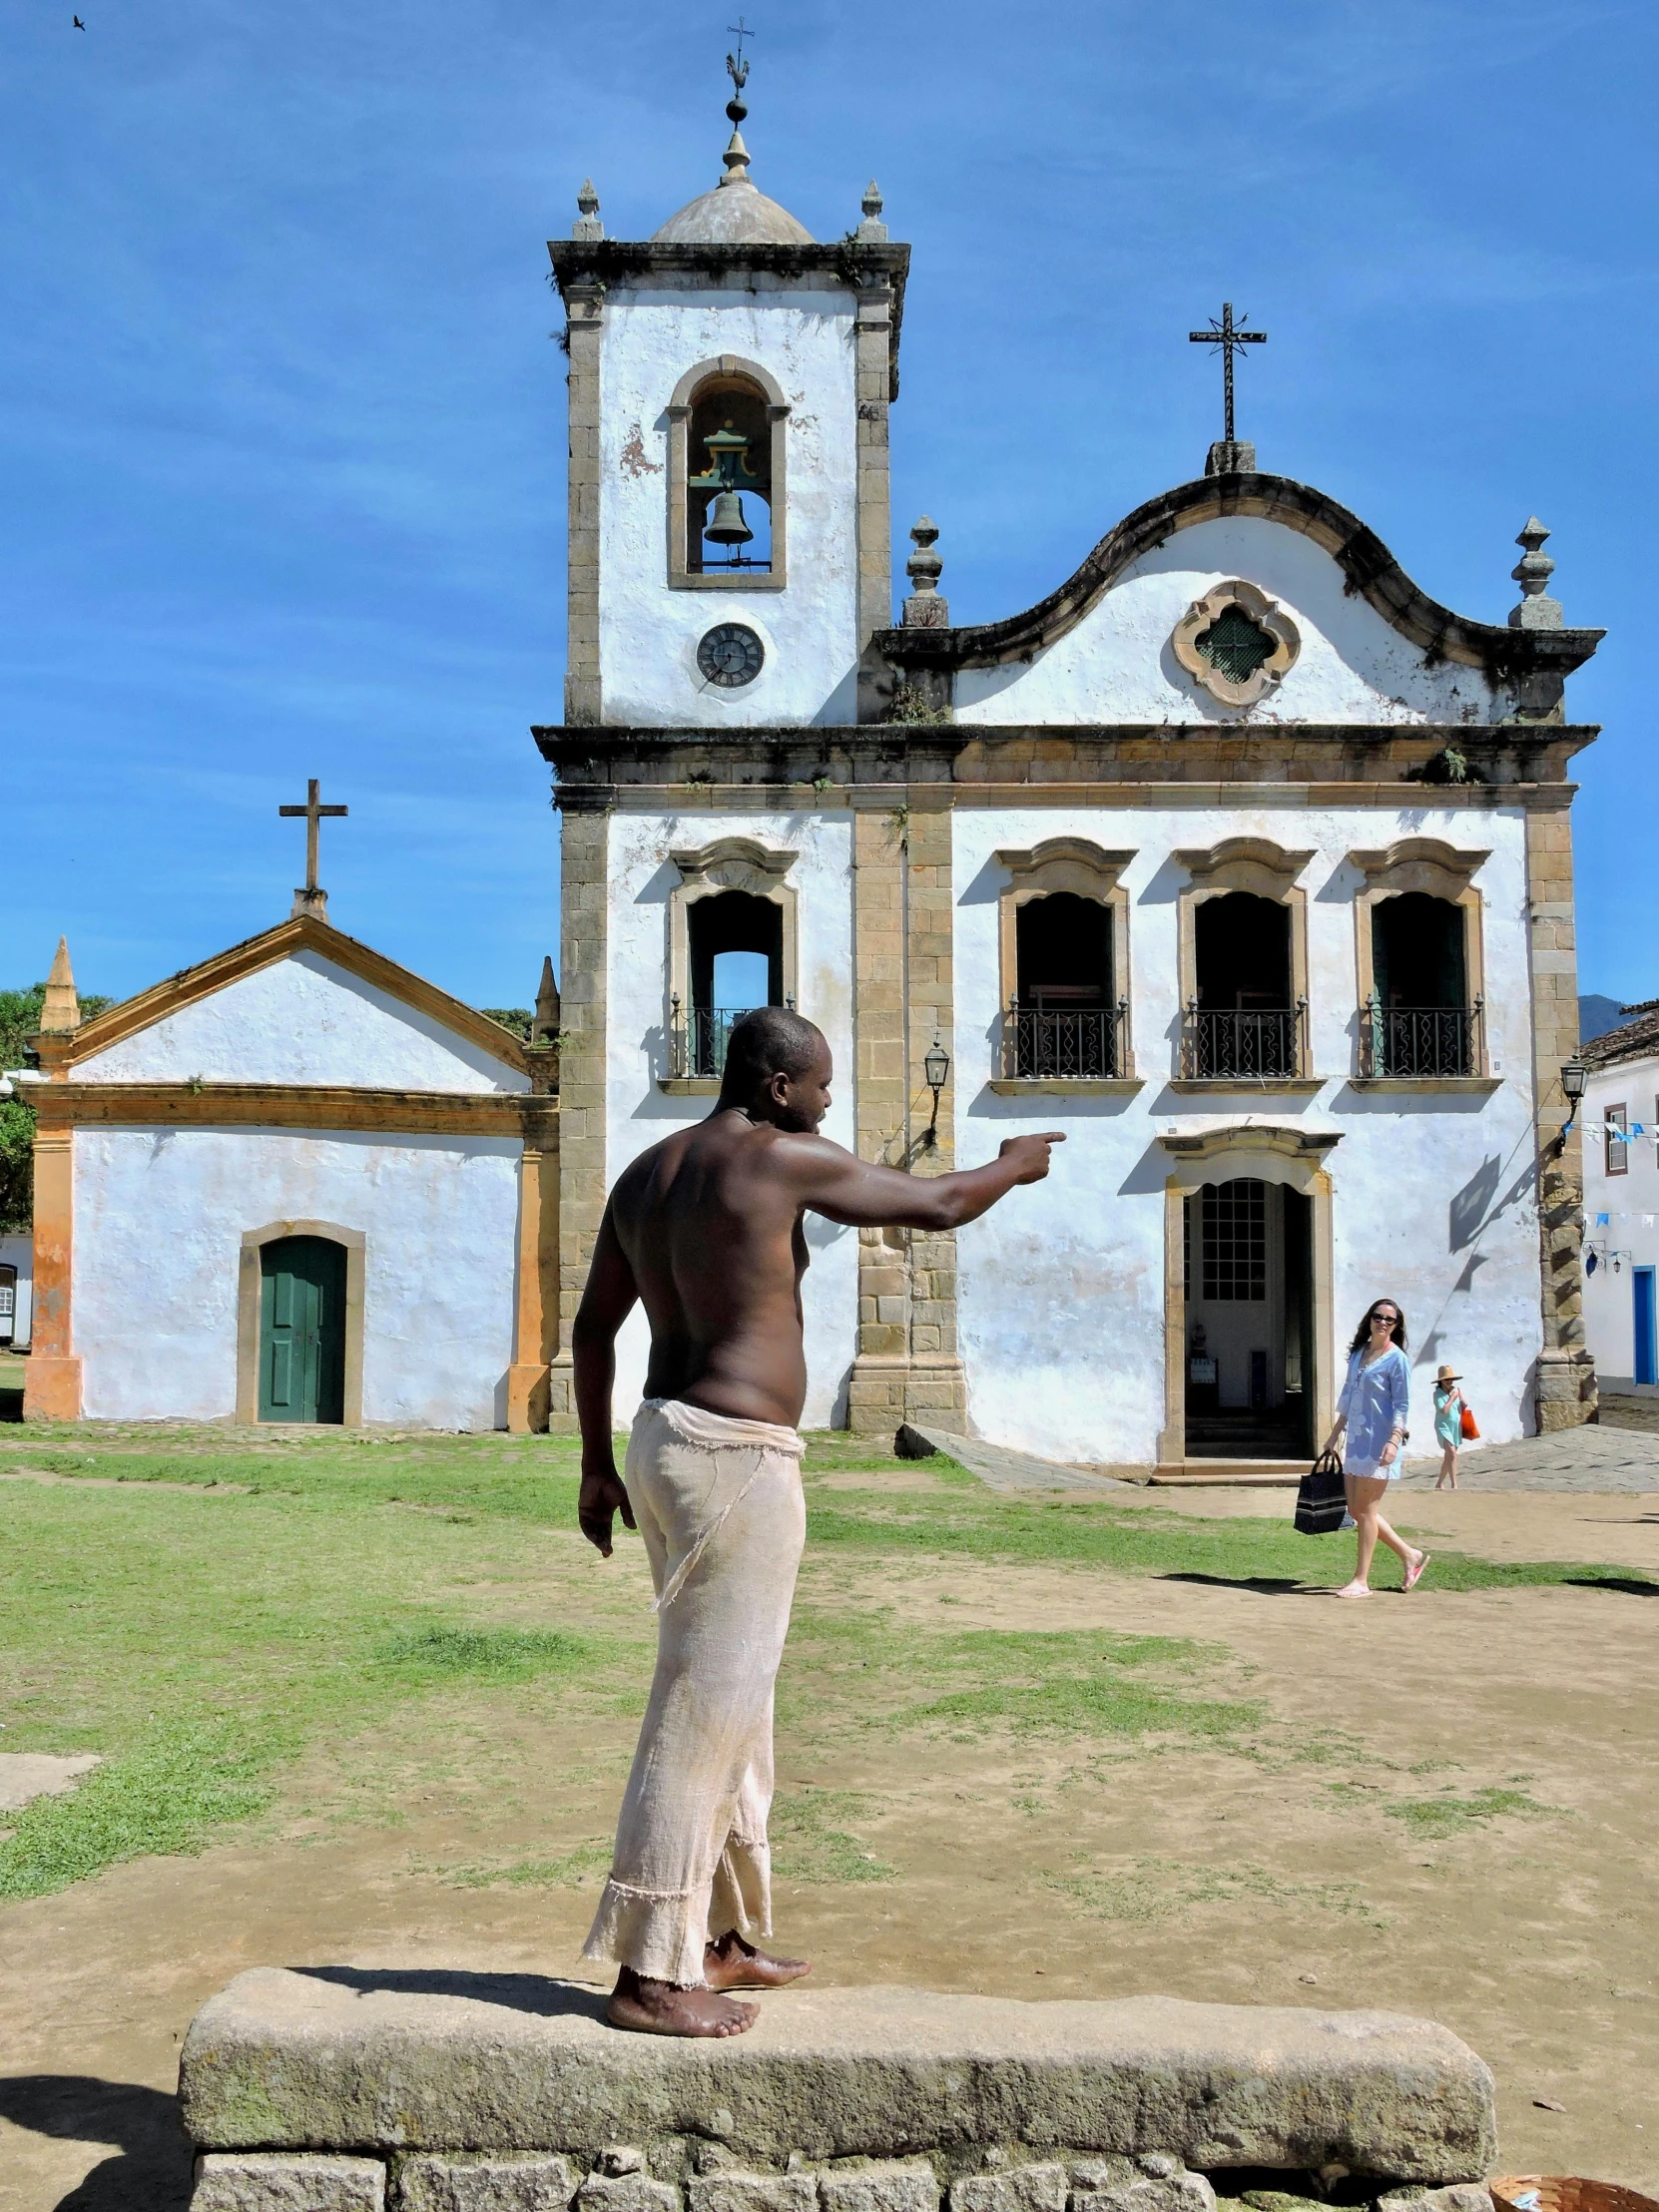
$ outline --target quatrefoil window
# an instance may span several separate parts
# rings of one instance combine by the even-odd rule
[[[1188,609],[1169,641],[1178,664],[1221,704],[1238,707],[1253,706],[1277,687],[1300,654],[1300,635],[1295,625],[1273,600],[1247,581],[1235,580],[1218,585]]]

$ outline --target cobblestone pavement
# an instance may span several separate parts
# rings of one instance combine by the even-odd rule
[[[1514,1490],[1594,1493],[1659,1491],[1659,1428],[1612,1426],[1604,1422],[1488,1447],[1477,1445],[1465,1447],[1459,1458],[1458,1487],[1471,1490]],[[1414,1462],[1402,1480],[1404,1488],[1432,1488],[1437,1460]]]
[[[1626,1399],[1609,1401],[1617,1422],[1624,1406],[1641,1407],[1632,1425],[1591,1425],[1503,1444],[1465,1446],[1459,1460],[1459,1486],[1461,1490],[1593,1494],[1659,1492],[1659,1403]],[[1054,1462],[976,1438],[968,1439],[925,1428],[918,1430],[939,1450],[995,1489],[1009,1492],[1064,1489],[1113,1493],[1126,1502],[1169,1502],[1166,1491],[1136,1493],[1131,1485],[1150,1469],[1090,1470]],[[1438,1456],[1409,1459],[1400,1487],[1413,1491],[1432,1490],[1439,1463]]]

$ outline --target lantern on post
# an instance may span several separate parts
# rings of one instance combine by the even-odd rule
[[[937,1033],[932,1045],[923,1058],[924,1076],[932,1094],[932,1107],[930,1121],[923,1138],[924,1146],[931,1148],[937,1145],[936,1127],[940,1096],[949,1073],[950,1059]]]

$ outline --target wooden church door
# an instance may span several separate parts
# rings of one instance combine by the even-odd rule
[[[345,1248],[329,1240],[306,1236],[278,1240],[263,1247],[259,1415],[262,1420],[337,1424],[343,1421]]]

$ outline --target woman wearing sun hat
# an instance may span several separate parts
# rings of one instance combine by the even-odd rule
[[[1434,1428],[1436,1437],[1442,1446],[1442,1462],[1434,1487],[1457,1487],[1457,1448],[1462,1437],[1465,1402],[1457,1385],[1462,1380],[1449,1365],[1441,1365],[1437,1371],[1433,1392]]]

